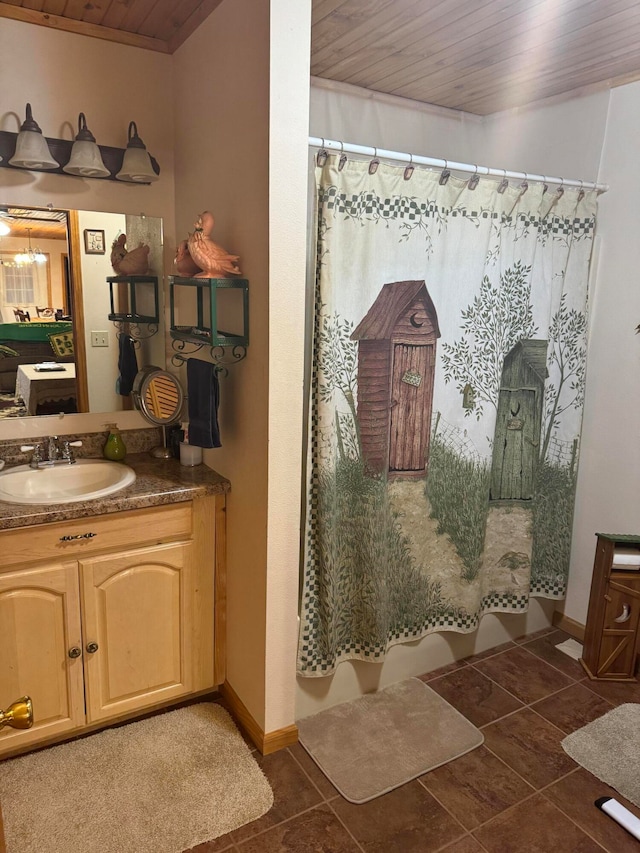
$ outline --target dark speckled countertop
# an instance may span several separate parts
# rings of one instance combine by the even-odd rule
[[[0,501],[0,529],[6,529],[40,524],[182,502],[209,494],[223,494],[231,490],[229,481],[204,464],[192,467],[181,466],[177,459],[155,459],[146,452],[127,454],[125,462],[136,472],[136,479],[134,483],[107,497],[69,504],[54,504],[40,505],[11,503]]]

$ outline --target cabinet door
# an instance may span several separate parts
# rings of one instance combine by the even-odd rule
[[[33,700],[34,724],[30,730],[14,730],[7,727],[0,732],[0,754],[27,744],[68,732],[84,724],[84,707],[77,563],[53,563],[28,570],[0,574],[0,706],[4,708],[25,694]],[[78,656],[71,658],[68,653],[75,646]]]
[[[191,643],[189,639],[189,629],[193,608],[191,543],[135,549],[116,556],[110,555],[80,561],[83,621],[85,682],[88,723],[94,722],[139,709],[189,693],[192,689]]]

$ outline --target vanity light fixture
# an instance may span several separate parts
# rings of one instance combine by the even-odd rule
[[[45,137],[33,118],[31,104],[26,104],[26,119],[18,132],[0,130],[0,168],[19,168],[35,172],[44,171],[84,178],[93,178],[142,184],[149,184],[159,179],[160,167],[156,160],[150,155],[138,134],[135,121],[129,123],[127,149],[104,145],[98,145],[91,131],[87,128],[85,114],[81,112],[78,116],[78,132],[74,140]]]
[[[17,137],[15,152],[9,162],[11,166],[27,169],[48,170],[59,169],[60,165],[53,157],[50,151],[46,140],[40,128],[33,118],[31,105],[27,102],[26,109],[26,118],[21,127]]]
[[[71,156],[67,164],[62,167],[64,172],[82,177],[104,178],[109,176],[110,172],[106,167],[94,136],[87,127],[85,115],[81,112],[78,118],[78,133],[75,138],[71,152]]]
[[[9,234],[11,229],[4,219],[0,218],[0,237],[5,236]]]
[[[149,183],[158,180],[158,176],[153,168],[150,157],[143,142],[138,135],[136,123],[131,120],[128,130],[128,144],[124,155],[122,169],[117,173],[116,178],[121,181],[137,183]]]

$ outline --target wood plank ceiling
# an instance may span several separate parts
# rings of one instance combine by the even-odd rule
[[[640,79],[640,3],[636,0],[312,0],[311,74],[315,76],[429,103],[483,115],[587,88],[608,87]],[[223,0],[0,0],[0,16],[172,54]]]

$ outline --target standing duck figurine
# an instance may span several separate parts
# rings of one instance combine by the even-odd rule
[[[187,240],[183,240],[177,247],[174,263],[175,269],[179,276],[186,277],[192,277],[201,272],[201,268],[195,263],[190,254]]]
[[[209,238],[214,225],[214,216],[208,211],[204,211],[196,220],[194,233],[189,235],[188,242],[188,250],[193,261],[203,271],[193,276],[197,278],[223,278],[229,275],[240,275],[241,271],[238,265],[239,256],[229,254],[229,253]]]

